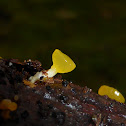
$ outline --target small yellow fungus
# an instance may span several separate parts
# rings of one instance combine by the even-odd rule
[[[31,83],[33,83],[41,78],[42,76],[45,77],[49,78],[54,76],[58,73],[66,73],[70,72],[75,69],[76,66],[72,59],[68,56],[62,52],[58,49],[55,49],[55,50],[52,55],[52,58],[53,64],[50,69],[46,72],[40,71],[42,72],[37,72],[35,75],[30,77],[29,79]]]
[[[3,99],[0,103],[0,109],[3,110],[8,110],[15,111],[17,109],[17,105],[14,101],[13,103],[10,99]]]
[[[11,102],[11,104],[9,104],[8,109],[12,111],[15,111],[17,108],[17,104],[15,102]]]
[[[123,103],[125,102],[125,98],[123,96],[118,90],[113,88],[114,87],[110,87],[108,86],[104,85],[100,87],[98,91],[98,94],[104,96],[102,95],[107,95],[108,97],[117,101]]]
[[[14,98],[15,101],[18,101],[19,97],[18,95],[15,95]]]
[[[63,53],[58,49],[57,49],[53,52],[52,57],[53,65],[51,67],[47,73],[48,73],[48,77],[52,77],[58,73],[66,73],[70,72],[75,69],[76,66],[72,59],[70,57]]]

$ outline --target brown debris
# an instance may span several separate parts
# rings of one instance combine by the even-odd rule
[[[36,87],[37,86],[33,83],[27,80],[23,80],[23,83],[26,85],[31,87],[32,88]]]

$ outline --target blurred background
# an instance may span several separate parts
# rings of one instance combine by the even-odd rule
[[[30,59],[37,60],[41,61],[43,68],[48,69],[52,65],[51,56],[53,51],[57,48],[62,51],[73,59],[77,66],[75,70],[70,73],[63,74],[63,78],[67,78],[66,79],[82,86],[86,85],[91,88],[96,92],[101,85],[105,84],[113,87],[117,89],[126,97],[126,2],[122,0],[96,0],[98,1],[90,0],[67,1],[61,0],[0,0],[0,56],[4,58],[17,58],[22,61],[26,59]]]

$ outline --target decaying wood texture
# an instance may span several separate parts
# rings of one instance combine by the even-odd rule
[[[3,113],[7,110],[0,110],[0,125],[3,126],[11,126],[9,125],[18,126],[75,126],[126,126],[126,105],[115,101],[110,99],[106,96],[100,96],[96,93],[95,93],[90,89],[86,87],[81,87],[66,80],[62,79],[60,75],[58,75],[53,78],[49,78],[45,79],[41,78],[41,81],[36,81],[35,85],[30,83],[28,80],[29,77],[34,75],[38,71],[43,70],[39,61],[35,61],[27,60],[29,61],[19,62],[18,60],[12,59],[6,60],[8,59],[1,59],[0,62],[0,102],[4,99],[9,99],[14,102],[18,105],[17,109],[14,111],[9,111],[10,118],[4,118]]]

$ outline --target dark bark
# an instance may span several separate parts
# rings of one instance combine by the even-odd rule
[[[0,60],[0,101],[3,99],[10,99],[17,103],[18,107],[16,111],[10,112],[11,119],[3,119],[2,114],[0,117],[0,126],[11,126],[9,125],[17,126],[61,126],[59,125],[68,126],[107,126],[126,126],[126,105],[115,101],[110,99],[106,96],[101,96],[97,94],[90,89],[86,87],[81,87],[77,85],[62,79],[60,75],[57,75],[56,77],[45,80],[37,81],[35,87],[33,88],[25,85],[23,80],[26,80],[37,72],[43,70],[40,62],[36,61],[30,61],[20,62],[17,60],[7,60],[3,59],[5,60]],[[19,99],[16,101],[14,100],[15,94]],[[4,112],[0,109],[0,113]]]

